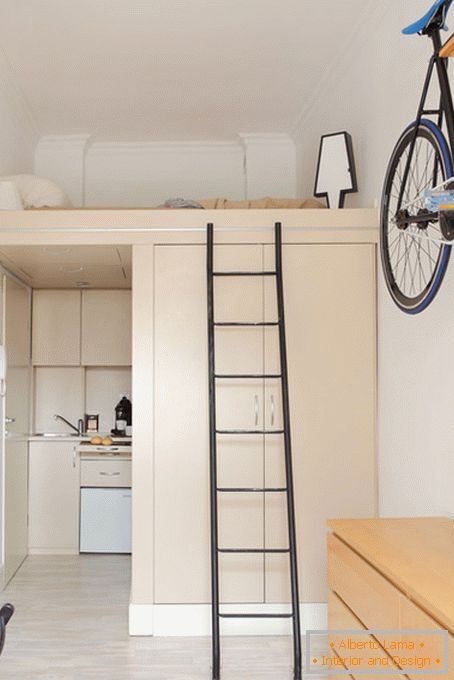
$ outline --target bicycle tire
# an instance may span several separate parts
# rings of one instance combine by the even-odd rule
[[[396,215],[393,206],[397,207],[397,200],[402,186],[402,173],[414,135],[416,123],[414,122],[404,130],[395,147],[389,163],[385,178],[381,206],[380,233],[380,245],[382,265],[387,288],[395,304],[405,313],[415,315],[426,309],[436,296],[445,275],[451,252],[451,246],[437,243],[426,236],[436,239],[443,239],[438,221],[407,225],[407,229],[399,229],[393,221]],[[403,206],[410,205],[409,216],[415,215],[424,209],[422,194],[424,188],[434,187],[452,175],[452,159],[446,139],[440,129],[430,120],[422,119],[418,127],[415,146],[406,187],[404,193]],[[407,272],[411,280],[408,284]]]

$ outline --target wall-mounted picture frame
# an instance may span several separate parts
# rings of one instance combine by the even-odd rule
[[[358,189],[352,139],[351,135],[345,131],[327,134],[322,136],[320,142],[315,183],[314,195],[319,198],[326,198],[328,208],[343,208],[346,194],[356,193]]]

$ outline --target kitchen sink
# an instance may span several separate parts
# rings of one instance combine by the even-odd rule
[[[45,433],[37,432],[39,433],[34,433],[30,436],[34,437],[53,438],[69,438],[80,439],[84,437],[84,435],[79,435],[74,433],[74,434],[70,432],[68,433]]]

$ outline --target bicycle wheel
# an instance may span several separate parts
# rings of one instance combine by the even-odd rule
[[[396,222],[398,199],[401,190],[402,180],[415,130],[415,122],[404,131],[396,145],[390,160],[385,179],[381,209],[381,257],[386,284],[393,300],[400,309],[409,314],[416,314],[424,310],[434,298],[441,284],[449,261],[451,246],[435,242],[443,237],[438,221],[426,221],[398,226]],[[422,119],[418,128],[416,140],[400,211],[400,216],[422,216],[427,212],[424,206],[423,197],[424,190],[438,185],[452,175],[451,155],[446,141],[441,131],[431,120]]]

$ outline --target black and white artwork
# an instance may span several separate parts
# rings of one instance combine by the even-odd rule
[[[343,208],[346,194],[357,192],[357,182],[353,151],[352,138],[346,131],[324,135],[321,138],[317,169],[314,196],[327,199],[328,208]]]

